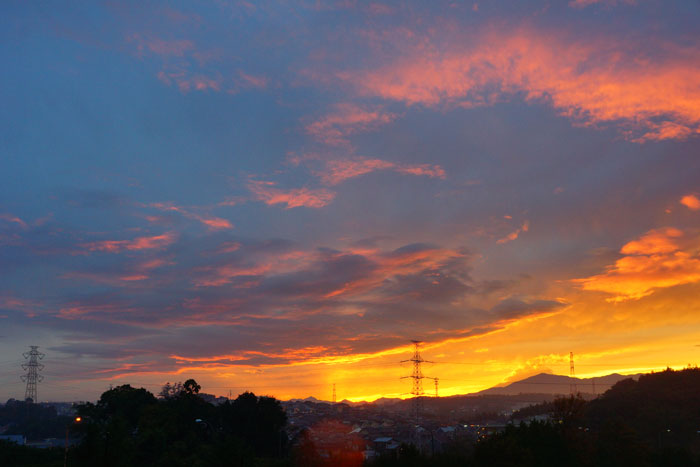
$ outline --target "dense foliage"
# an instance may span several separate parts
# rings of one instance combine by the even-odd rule
[[[105,392],[96,404],[84,404],[77,410],[83,421],[74,427],[84,436],[81,445],[70,454],[77,464],[88,466],[98,465],[107,467],[114,466],[244,466],[260,464],[265,459],[266,465],[274,465],[285,456],[287,446],[283,430],[287,417],[278,401],[268,397],[258,397],[251,393],[244,393],[234,401],[215,406],[205,401],[197,395],[200,387],[191,379],[183,385],[181,391],[159,399],[144,389],[136,389],[128,385],[120,386]]]
[[[47,448],[41,449],[18,445],[12,442],[0,440],[0,466],[25,467],[59,467],[64,465],[64,448]]]

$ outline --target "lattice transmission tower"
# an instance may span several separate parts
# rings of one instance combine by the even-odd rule
[[[574,396],[575,395],[577,391],[575,379],[574,363],[574,359],[573,352],[570,352],[570,395]]]
[[[424,359],[420,356],[420,347],[421,341],[413,340],[412,342],[414,346],[413,357],[410,359],[401,361],[401,363],[412,362],[413,366],[413,370],[411,375],[402,377],[401,379],[411,378],[413,380],[413,384],[411,393],[413,396],[413,415],[416,422],[420,419],[423,407],[423,398],[424,394],[422,380],[426,378],[435,379],[423,375],[421,365],[423,363],[435,363]]]
[[[26,371],[27,373],[21,377],[22,381],[26,382],[25,401],[37,402],[37,383],[43,381],[43,376],[39,375],[39,371],[43,370],[44,365],[38,362],[46,355],[38,351],[38,346],[30,346],[30,351],[23,353],[24,358],[29,360],[28,362],[22,365],[22,369]]]
[[[336,404],[336,385],[337,384],[333,383],[332,392],[332,403]]]

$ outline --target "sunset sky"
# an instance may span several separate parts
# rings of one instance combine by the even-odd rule
[[[411,339],[424,340],[425,375],[440,377],[440,395],[472,392],[542,372],[569,374],[569,352],[574,352],[578,377],[637,372],[700,363],[700,2],[679,0],[443,1],[417,2],[195,0],[176,2],[3,2],[0,6],[0,274],[0,400],[23,398],[22,353],[35,344],[46,354],[39,400],[94,400],[111,385],[130,383],[156,392],[163,383],[195,378],[204,392],[222,395],[250,390],[283,398],[312,396],[329,401],[334,382],[339,400],[407,396],[412,385],[399,377],[410,374]]]

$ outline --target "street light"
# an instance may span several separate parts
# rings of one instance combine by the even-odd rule
[[[64,467],[68,467],[67,466],[68,442],[69,430],[72,425],[77,423],[81,423],[82,421],[82,417],[78,416],[77,416],[70,423],[66,425],[65,437],[64,450]]]

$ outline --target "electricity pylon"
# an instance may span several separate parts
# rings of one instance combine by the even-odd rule
[[[43,370],[44,366],[38,362],[46,355],[38,351],[38,346],[30,346],[31,351],[23,353],[24,358],[29,360],[28,362],[22,365],[22,369],[26,371],[27,373],[21,377],[22,381],[26,382],[25,401],[37,402],[37,383],[43,381],[43,376],[39,375],[39,371]]]
[[[575,379],[574,362],[573,352],[570,352],[570,395],[573,396],[575,395],[577,391]]]
[[[424,359],[420,356],[420,347],[421,341],[412,340],[414,347],[413,357],[410,359],[401,361],[401,363],[408,362],[413,362],[413,370],[411,375],[402,377],[401,379],[409,378],[413,379],[413,387],[411,393],[413,396],[413,412],[414,420],[418,423],[423,407],[423,399],[424,394],[422,382],[424,378],[434,379],[434,378],[423,376],[421,365],[423,363],[435,363]]]

